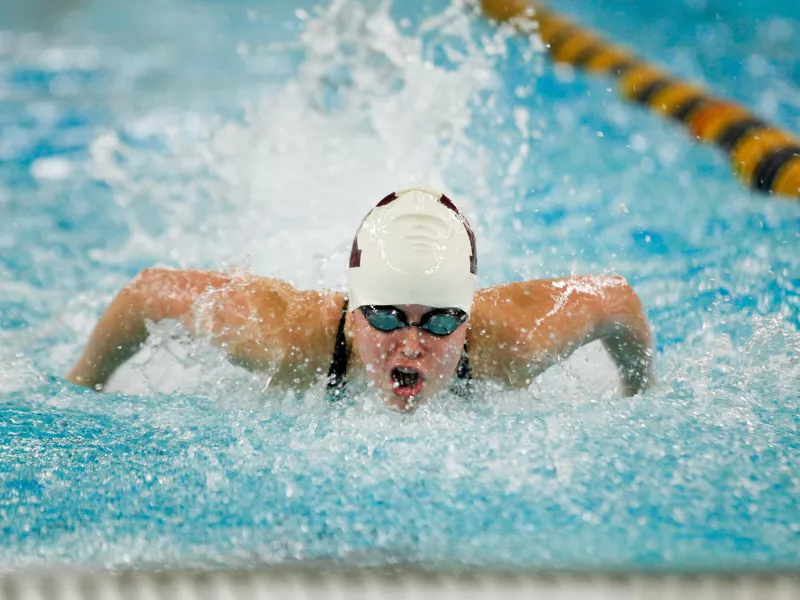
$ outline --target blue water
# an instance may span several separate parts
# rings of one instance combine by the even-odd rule
[[[415,563],[426,566],[701,568],[797,568],[800,563],[800,441],[797,434],[800,414],[800,203],[750,194],[734,180],[722,155],[691,142],[682,130],[618,99],[609,82],[554,68],[524,40],[506,35],[444,0],[403,2],[384,10],[378,2],[293,3],[160,0],[44,2],[0,5],[0,539],[1,568],[68,563],[111,566],[234,566],[322,559],[353,564]],[[102,396],[62,380],[109,298],[141,269],[154,264],[207,268],[247,268],[306,287],[342,285],[349,240],[364,211],[389,190],[422,181],[445,187],[478,229],[481,284],[589,272],[625,275],[641,296],[656,334],[659,386],[639,398],[617,399],[612,371],[595,352],[549,371],[525,393],[486,388],[468,405],[447,396],[411,417],[390,413],[365,392],[344,405],[329,406],[319,390],[299,395],[271,389],[268,378],[231,368],[209,345],[184,338],[170,323],[155,328],[150,345]],[[795,3],[690,1],[591,3],[569,0],[559,5],[686,77],[698,80],[792,130],[800,132],[799,12]]]

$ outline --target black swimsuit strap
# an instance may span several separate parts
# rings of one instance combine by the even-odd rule
[[[338,400],[340,396],[344,394],[344,390],[347,381],[346,377],[348,362],[348,353],[345,335],[345,326],[348,304],[348,299],[345,298],[337,331],[331,364],[328,375],[328,382],[327,386],[328,396],[330,400]]]
[[[345,334],[345,326],[349,299],[345,298],[337,331],[330,369],[328,375],[327,391],[329,400],[336,401],[344,394],[347,381],[348,352]],[[463,380],[472,380],[471,368],[469,364],[467,343],[465,343],[456,371],[456,378]]]
[[[468,354],[468,349],[466,341],[456,370],[456,375],[458,379],[467,380],[472,380],[472,375],[471,368],[469,363]]]

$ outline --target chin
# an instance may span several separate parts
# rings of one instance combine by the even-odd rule
[[[400,397],[390,392],[385,398],[386,405],[391,409],[398,412],[406,414],[412,414],[421,406],[428,402],[426,397],[410,397],[408,398]]]

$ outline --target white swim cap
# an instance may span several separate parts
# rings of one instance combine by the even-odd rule
[[[378,203],[363,220],[357,232],[353,243],[348,274],[349,309],[353,310],[366,305],[392,305],[417,304],[440,308],[458,308],[470,313],[476,286],[477,260],[474,235],[467,221],[454,204],[441,192],[425,188],[412,188],[390,194]]]

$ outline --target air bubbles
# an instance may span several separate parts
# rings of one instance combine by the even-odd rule
[[[656,169],[655,161],[648,156],[641,158],[640,165],[641,172],[647,175],[651,175],[655,173]]]
[[[797,27],[797,22],[787,18],[775,17],[769,19],[764,23],[759,23],[759,32],[764,41],[771,44],[788,42],[794,39],[795,31]]]
[[[556,63],[553,67],[554,74],[558,82],[564,84],[572,84],[575,80],[575,69],[571,65],[564,63]]]
[[[73,165],[69,160],[59,157],[50,157],[38,159],[30,166],[31,174],[38,179],[43,180],[63,180],[69,178],[73,171]]]
[[[643,135],[639,133],[635,133],[630,136],[629,141],[629,145],[635,152],[642,153],[646,152],[648,148],[648,143],[647,138]]]

